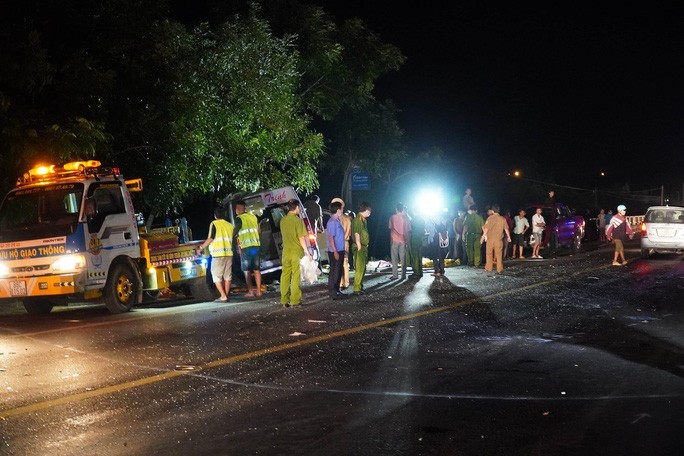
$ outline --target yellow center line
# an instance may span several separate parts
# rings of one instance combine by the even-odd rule
[[[295,348],[330,340],[371,329],[450,310],[472,304],[485,299],[495,298],[540,287],[559,281],[571,278],[573,276],[561,276],[555,278],[521,287],[506,290],[480,297],[469,298],[455,303],[400,316],[313,337],[261,349],[213,361],[199,365],[193,371],[169,371],[164,373],[71,395],[56,399],[36,403],[29,405],[6,410],[0,410],[0,421],[11,417],[39,411],[87,399],[115,393],[186,375],[191,375],[200,370],[223,366]],[[610,264],[583,271],[572,275],[585,274],[610,267]]]

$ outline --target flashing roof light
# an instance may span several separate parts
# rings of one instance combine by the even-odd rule
[[[102,162],[95,160],[89,160],[87,161],[79,161],[69,162],[63,165],[63,169],[69,171],[81,171],[81,172],[87,168],[96,168],[100,166]]]
[[[39,181],[50,180],[62,175],[66,176],[70,176],[75,173],[80,174],[86,174],[86,170],[101,167],[100,161],[94,160],[88,160],[86,161],[79,161],[69,162],[60,167],[53,165],[39,165],[29,170],[21,177],[17,181],[17,185],[25,184],[34,181]],[[118,168],[112,168],[113,174],[119,174]]]
[[[39,165],[29,170],[28,173],[31,176],[44,176],[51,173],[55,173],[54,172],[55,165]]]

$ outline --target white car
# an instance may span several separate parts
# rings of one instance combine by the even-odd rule
[[[647,259],[651,253],[666,253],[671,252],[680,253],[684,253],[684,207],[672,206],[654,206],[648,208],[641,226],[641,258]]]

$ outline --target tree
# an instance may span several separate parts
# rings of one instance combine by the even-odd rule
[[[156,213],[179,208],[193,196],[210,191],[218,192],[290,183],[302,189],[313,189],[317,184],[315,165],[322,150],[322,136],[312,132],[295,91],[299,84],[298,55],[290,37],[275,38],[255,8],[246,16],[236,16],[217,26],[201,25],[192,30],[169,18],[167,3],[150,0],[93,2],[77,0],[46,6],[36,0],[13,4],[0,43],[4,63],[0,75],[0,115],[4,158],[22,157],[16,167],[22,169],[42,151],[54,162],[94,156],[110,158],[129,175],[133,170],[146,181],[145,204]],[[65,30],[62,36],[57,37],[56,23]]]
[[[329,152],[327,163],[330,170],[344,173],[343,183],[348,183],[348,177],[354,166],[360,166],[382,179],[386,179],[393,173],[392,166],[404,156],[403,133],[397,122],[398,111],[390,101],[380,102],[374,96],[375,82],[386,73],[398,70],[406,59],[397,47],[384,42],[359,19],[350,19],[338,25],[334,18],[320,7],[312,5],[303,5],[295,1],[283,0],[270,3],[265,13],[278,32],[295,34],[297,47],[301,54],[300,69],[302,76],[299,94],[306,109],[318,121],[314,122],[326,135]],[[349,189],[343,188],[343,195]]]
[[[62,163],[74,158],[90,158],[96,155],[107,156],[107,145],[110,139],[101,120],[92,109],[83,109],[76,100],[82,100],[91,86],[85,81],[85,74],[91,75],[87,82],[96,82],[101,85],[106,85],[107,75],[91,71],[89,57],[76,53],[67,58],[62,58],[60,53],[50,51],[45,43],[50,41],[50,30],[38,30],[41,21],[32,15],[37,6],[33,1],[10,3],[4,13],[0,29],[0,55],[2,59],[0,66],[0,158],[4,164],[0,189],[4,192],[11,186],[16,178],[38,163]],[[81,89],[76,91],[76,81],[80,81]]]
[[[207,192],[225,193],[230,190],[246,190],[290,184],[301,189],[313,189],[317,184],[315,164],[322,150],[322,137],[308,129],[308,119],[299,113],[298,102],[294,92],[298,80],[297,55],[287,38],[277,39],[272,36],[266,23],[254,15],[244,18],[236,18],[212,30],[207,24],[186,35],[180,25],[167,22],[158,26],[158,48],[165,51],[154,56],[153,63],[167,69],[172,83],[166,86],[168,99],[168,129],[166,142],[157,141],[158,147],[144,148],[145,161],[157,164],[148,168],[148,180],[164,194],[160,202],[157,195],[149,204],[160,203],[159,208],[182,206],[186,198]]]

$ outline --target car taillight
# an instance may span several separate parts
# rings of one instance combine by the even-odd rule
[[[642,222],[640,229],[641,238],[642,237],[647,237],[647,231],[645,223]]]
[[[313,245],[315,245],[316,241],[316,235],[313,233],[309,233],[308,238],[309,236],[310,243]]]

